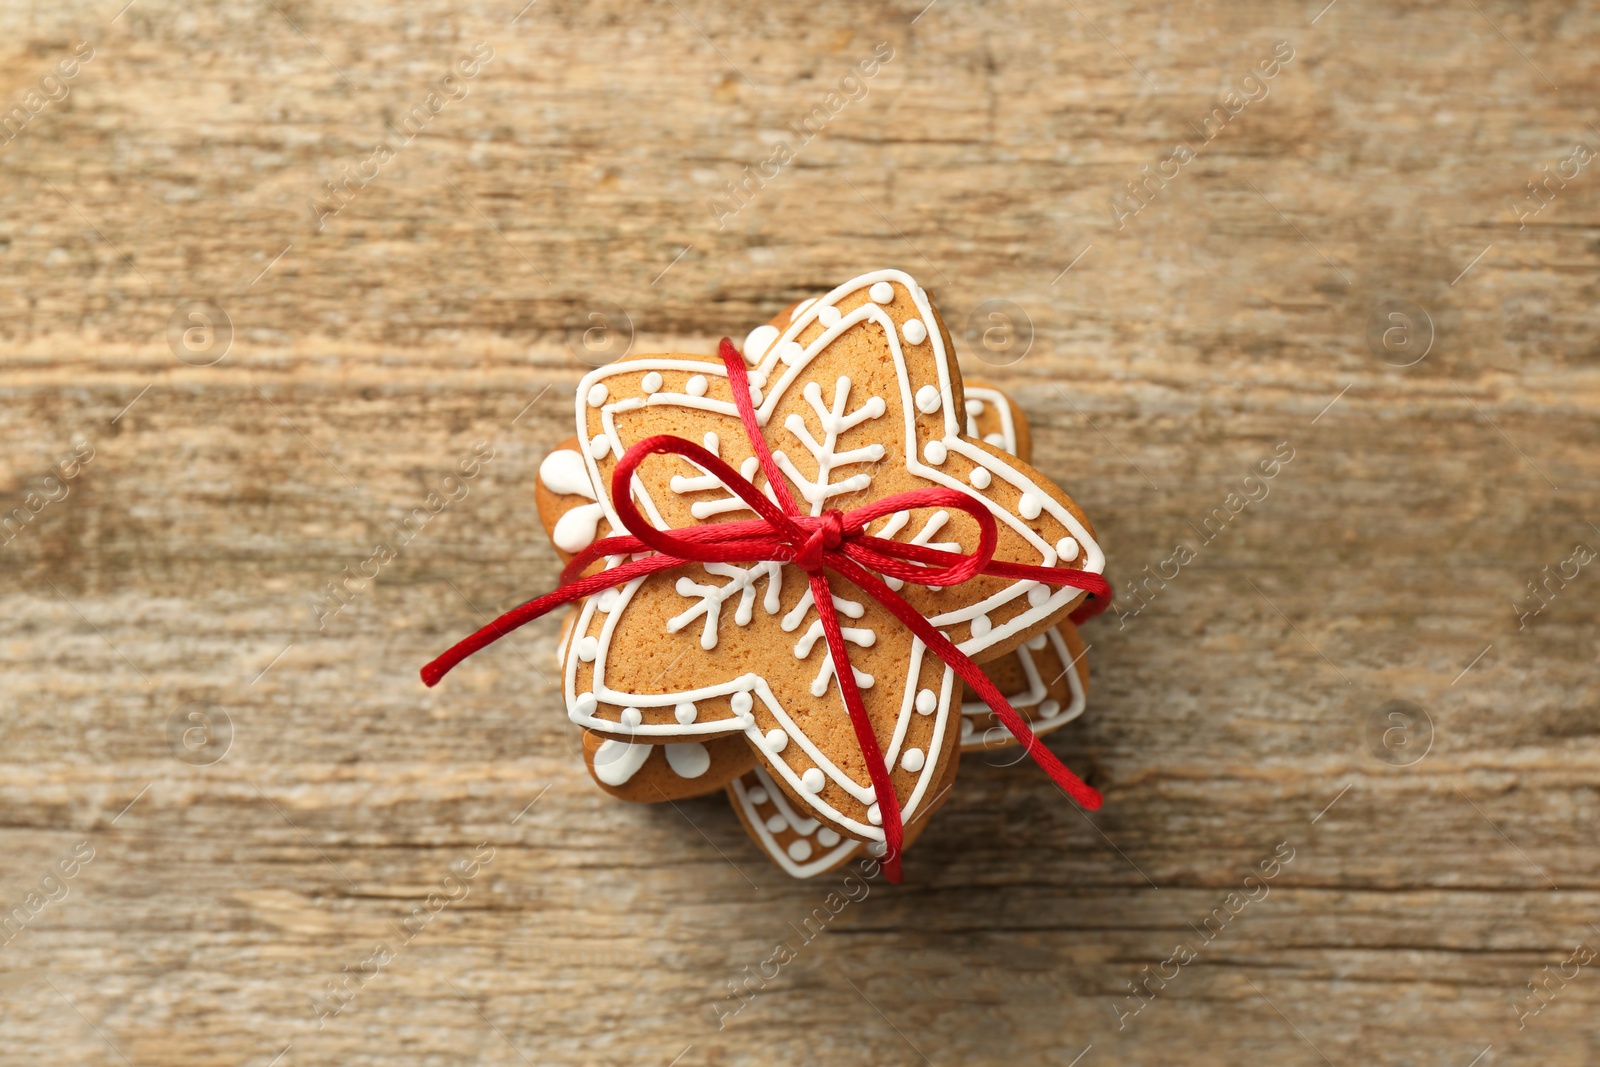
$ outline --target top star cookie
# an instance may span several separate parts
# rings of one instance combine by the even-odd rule
[[[805,573],[791,563],[688,563],[591,596],[581,604],[562,670],[570,719],[599,735],[632,742],[667,743],[743,734],[774,781],[805,813],[849,838],[883,841],[882,821],[858,739],[849,720]],[[888,270],[863,275],[751,332],[745,346],[750,393],[759,426],[794,499],[814,517],[927,486],[959,491],[993,515],[1000,533],[994,559],[1036,566],[1069,565],[1099,574],[1105,562],[1088,521],[1065,493],[1032,467],[968,431],[962,384],[947,332],[924,290],[906,273]],[[592,371],[578,385],[575,418],[596,532],[622,530],[612,493],[612,470],[632,444],[663,433],[698,442],[772,496],[733,399],[728,370],[712,358],[675,354],[634,356]],[[851,670],[885,759],[903,816],[912,817],[958,754],[961,687],[955,673],[882,606],[835,575],[831,587]],[[1064,619],[1085,595],[1076,589],[984,575],[957,586],[934,588],[888,578],[888,585],[978,662],[1000,656]],[[637,508],[660,530],[753,518],[749,507],[706,469],[679,455],[652,455],[640,465],[631,487]],[[967,553],[978,545],[979,523],[959,509],[919,508],[877,518],[867,532],[877,536]],[[584,538],[571,535],[559,547],[575,552]]]

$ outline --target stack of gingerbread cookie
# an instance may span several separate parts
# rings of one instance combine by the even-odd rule
[[[1029,426],[1016,401],[990,385],[962,380],[949,336],[926,294],[908,274],[885,269],[790,307],[749,333],[742,347],[745,375],[732,374],[716,355],[632,355],[587,374],[575,393],[575,435],[542,460],[536,490],[540,518],[564,560],[623,530],[613,498],[613,469],[634,444],[668,434],[699,444],[776,502],[766,463],[780,471],[796,514],[845,516],[896,495],[933,486],[969,497],[994,517],[996,562],[1100,573],[1104,562],[1088,521],[1064,492],[1032,467]],[[768,560],[686,563],[591,594],[568,610],[558,650],[566,712],[581,733],[584,761],[599,788],[623,801],[660,802],[724,791],[754,842],[788,873],[802,879],[833,869],[861,850],[880,856],[885,850],[880,787],[876,791],[816,605],[817,585],[800,566]],[[994,711],[880,601],[832,573],[826,586],[856,691],[889,775],[908,847],[951,791],[961,753],[1017,744]],[[941,587],[888,576],[884,583],[976,663],[1037,735],[1053,731],[1083,712],[1089,683],[1083,644],[1069,615],[1083,612],[1083,589],[992,574]],[[753,519],[753,508],[707,466],[675,453],[646,457],[632,479],[632,503],[656,529],[673,530]],[[960,554],[978,550],[982,526],[967,509],[927,506],[874,515],[864,526],[869,535]],[[584,571],[592,575],[645,554],[595,558]],[[742,376],[754,414],[742,420],[733,390]],[[763,461],[749,436],[758,425],[770,455]]]

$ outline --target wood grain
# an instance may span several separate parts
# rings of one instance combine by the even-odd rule
[[[43,906],[0,951],[0,1063],[195,1064],[1333,1063],[1578,1065],[1600,1059],[1594,967],[1529,991],[1600,934],[1600,707],[1594,566],[1584,567],[1521,626],[1528,588],[1600,536],[1600,377],[1593,317],[1600,263],[1600,163],[1527,196],[1581,144],[1597,149],[1594,4],[971,4],[497,3],[95,2],[13,4],[0,12],[1,86],[27,119],[0,149],[1,512],[54,495],[0,547],[0,901]],[[556,624],[532,627],[429,692],[414,671],[458,634],[552,583],[558,564],[538,529],[531,486],[539,458],[568,431],[574,327],[612,306],[625,310],[635,349],[710,346],[861,270],[885,264],[915,272],[939,301],[969,370],[1017,393],[1035,426],[1036,464],[1066,485],[1098,526],[1117,583],[1131,591],[1186,544],[1195,558],[1090,628],[1091,710],[1051,744],[1108,795],[1090,820],[1027,768],[970,762],[895,890],[876,882],[832,916],[828,884],[793,884],[757,856],[720,798],[650,808],[613,802],[590,784],[548,678]],[[317,597],[482,443],[494,458],[350,604],[318,625]],[[202,299],[225,309],[234,336],[220,361],[193,367],[167,341],[175,308]],[[319,230],[313,203],[421,106],[427,121]],[[1033,331],[1024,357],[964,340],[994,298],[1021,307]],[[1394,299],[1424,308],[1433,328],[1425,359],[1400,368],[1429,330],[1369,346],[1369,322]],[[709,201],[782,142],[795,156],[718,228]],[[1201,524],[1284,441],[1294,458],[1209,542]],[[462,898],[407,935],[402,925],[483,842],[494,850]],[[1295,857],[1207,943],[1199,930],[1281,842]],[[1283,40],[1294,54],[1209,142],[1202,123]],[[795,130],[882,41],[894,52],[803,145]],[[319,1027],[313,997],[409,935],[353,1000]],[[1119,224],[1112,200],[1182,145],[1196,153]],[[168,736],[190,704],[225,711],[233,739],[220,760],[221,733]],[[1163,972],[1181,940],[1201,946],[1133,1017],[1128,985]],[[39,885],[82,841],[94,855],[53,893]],[[83,40],[94,53],[64,85],[42,82]],[[481,41],[494,52],[470,80],[441,81]],[[750,978],[784,941],[796,955],[769,980]],[[1393,734],[1396,699],[1427,713]],[[94,456],[56,483],[79,442]]]

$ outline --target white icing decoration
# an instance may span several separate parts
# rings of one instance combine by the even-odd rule
[[[660,391],[663,386],[663,380],[661,374],[656,371],[650,371],[645,375],[641,381],[641,388],[648,394],[653,394]]]
[[[799,303],[791,313],[791,322],[798,321],[801,316],[816,302],[816,298],[810,298]]]
[[[764,742],[766,750],[774,754],[781,753],[788,744],[788,735],[781,729],[774,728],[765,735]]]
[[[925,754],[919,748],[908,748],[902,755],[900,763],[903,770],[914,773],[919,771],[923,768],[925,761]]]
[[[781,832],[787,826],[787,822],[782,814],[774,814],[766,820],[766,828],[773,833]]]
[[[638,727],[642,721],[642,713],[638,708],[632,707],[628,707],[623,709],[620,715],[620,720],[623,725],[630,728]]]
[[[810,858],[813,850],[809,841],[803,838],[798,838],[790,843],[787,848],[788,855],[797,862],[802,862]]]
[[[825,848],[830,848],[838,844],[842,837],[835,831],[827,826],[819,829],[816,835],[817,842]]]
[[[875,825],[881,825],[882,821],[881,809],[879,803],[875,802],[869,806],[867,813],[869,822]]]
[[[768,802],[768,794],[765,788],[760,786],[756,786],[748,790],[748,798],[751,803],[757,805],[762,805]]]
[[[707,394],[709,386],[707,378],[703,375],[694,375],[686,382],[685,391],[691,397],[701,397]]]
[[[938,701],[936,696],[930,689],[922,689],[917,694],[915,700],[915,708],[918,713],[924,715],[930,714],[936,709]]]
[[[590,406],[597,408],[604,404],[609,392],[608,387],[602,382],[591,386],[586,395],[587,401]]]
[[[570,554],[575,554],[593,543],[597,535],[599,523],[604,516],[603,507],[598,503],[579,505],[563,514],[551,533],[552,542],[561,550]]]
[[[681,702],[674,707],[674,717],[679,724],[687,725],[695,722],[699,711],[693,702]]]
[[[969,407],[966,423],[966,434],[971,437],[979,437],[976,416],[970,409],[970,404],[975,400],[983,406],[977,414],[992,407],[1000,421],[1000,430],[983,435],[982,439],[987,443],[1013,454],[1017,452],[1017,429],[1009,401],[999,390],[981,386],[967,386],[964,391],[968,399]]]
[[[901,331],[907,342],[913,345],[920,344],[928,338],[928,329],[920,319],[912,318],[902,324]]]
[[[1033,651],[1038,651],[1044,649],[1049,641],[1046,633],[1042,632],[1024,642],[1026,647]]]
[[[693,779],[704,775],[710,767],[711,759],[708,748],[702,743],[696,742],[669,743],[665,745],[665,757],[670,768],[681,778]]]
[[[1018,504],[1018,509],[1022,517],[1031,521],[1038,518],[1042,510],[1042,501],[1036,493],[1028,492],[1021,495]]]
[[[620,595],[616,589],[606,589],[600,593],[596,600],[598,609],[602,612],[609,613],[615,610],[620,600]]]
[[[864,491],[871,483],[871,474],[859,473],[835,483],[831,481],[832,472],[843,466],[880,461],[885,453],[884,445],[875,443],[861,448],[839,451],[837,445],[839,436],[869,419],[877,419],[885,413],[886,405],[882,397],[872,396],[854,411],[846,414],[845,407],[852,383],[848,377],[840,376],[836,383],[834,400],[831,409],[824,406],[820,387],[814,381],[804,386],[803,395],[816,414],[824,436],[820,443],[815,439],[799,414],[790,414],[783,425],[810,452],[818,467],[815,479],[806,478],[782,450],[774,452],[773,457],[780,469],[796,484],[805,500],[811,504],[811,515],[821,515],[827,501],[836,496]]]
[[[1041,583],[1028,590],[1027,597],[1030,606],[1037,607],[1042,605],[1048,601],[1051,596],[1051,589]]]
[[[831,327],[837,325],[842,316],[838,308],[831,305],[823,307],[818,310],[818,321],[825,327]]]
[[[593,756],[593,768],[595,776],[600,782],[613,787],[619,787],[631,779],[646,762],[654,746],[646,744],[634,744],[612,739],[603,741]]]
[[[987,615],[978,615],[971,620],[969,625],[972,636],[979,637],[986,635],[993,629],[993,624]]]
[[[887,282],[877,282],[869,288],[869,298],[879,304],[888,304],[893,300],[894,294],[893,287]]]
[[[578,495],[594,502],[597,498],[581,455],[570,449],[557,449],[546,456],[539,466],[538,477],[540,482],[553,493],[560,495]]]
[[[603,458],[611,452],[610,440],[603,434],[599,434],[591,439],[588,446],[588,452],[590,457],[597,460]]]
[[[915,400],[917,409],[924,414],[932,414],[938,411],[942,403],[942,397],[937,387],[930,385],[925,385],[918,390]]]
[[[799,343],[792,341],[784,341],[778,347],[778,351],[781,361],[785,364],[791,366],[805,359],[806,351]]]
[[[964,405],[966,413],[969,418],[974,418],[982,414],[985,408],[983,401],[969,396],[965,401]]]
[[[818,793],[823,789],[826,783],[826,777],[823,771],[815,766],[806,770],[801,777],[801,786],[810,793]]]
[[[972,468],[969,474],[969,480],[974,487],[981,490],[988,488],[992,480],[991,472],[986,468],[980,466]]]
[[[1075,538],[1068,536],[1059,540],[1056,545],[1056,551],[1062,561],[1071,561],[1077,557],[1079,549],[1079,543]]]
[[[887,845],[885,841],[873,840],[866,843],[866,849],[873,857],[881,857],[885,855],[887,851]]]
[[[948,448],[944,442],[937,440],[931,440],[924,446],[924,455],[927,461],[935,466],[941,465],[946,461],[948,454]]]
[[[746,337],[743,349],[743,353],[746,361],[753,364],[759,362],[779,336],[780,332],[778,328],[768,323],[754,328]]]
[[[576,644],[576,650],[581,662],[593,662],[598,652],[598,640],[592,635],[586,635]]]
[[[700,602],[669,620],[665,626],[669,633],[678,632],[699,616],[705,615],[705,622],[701,639],[702,648],[708,650],[716,647],[718,625],[722,603],[737,594],[740,598],[733,617],[738,626],[746,626],[752,621],[756,584],[763,576],[768,580],[762,604],[768,614],[776,614],[781,606],[782,565],[776,562],[756,563],[747,568],[714,562],[702,564],[707,574],[730,579],[721,586],[698,583],[688,576],[679,577],[675,587],[679,595],[687,598],[698,597]]]
[[[753,699],[748,692],[740,692],[734,694],[730,701],[732,710],[741,717],[750,715],[753,704]]]
[[[836,671],[834,660],[824,641],[822,664],[810,688],[812,696],[821,697],[826,693]],[[795,645],[794,654],[797,659],[807,659],[815,645],[824,635],[820,619],[812,622],[811,626]],[[876,641],[876,633],[869,628],[841,627],[841,634],[845,642],[862,647],[871,647]],[[851,669],[858,688],[868,690],[874,683],[874,678],[851,665]]]

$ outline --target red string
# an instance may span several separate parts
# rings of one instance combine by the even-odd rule
[[[981,502],[956,490],[931,487],[895,494],[847,513],[801,514],[768,446],[755,413],[743,358],[725,337],[718,352],[727,368],[735,404],[773,496],[769,498],[719,457],[692,442],[668,434],[649,437],[630,447],[613,470],[611,500],[621,522],[632,533],[599,540],[570,558],[558,589],[510,611],[449,649],[422,669],[422,681],[431,688],[462,660],[506,634],[564,604],[688,562],[745,563],[763,561],[791,563],[805,570],[844,701],[871,779],[885,837],[884,871],[891,882],[901,881],[902,814],[847,653],[826,572],[836,572],[899,619],[982,698],[1046,774],[1082,806],[1096,811],[1103,799],[1040,743],[1024,720],[976,664],[876,575],[929,586],[956,586],[981,574],[1084,589],[1090,596],[1069,617],[1078,624],[1102,612],[1111,600],[1110,586],[1101,575],[1077,569],[1033,566],[993,560],[999,534],[993,516]],[[642,515],[633,499],[632,480],[642,461],[654,454],[677,454],[705,468],[755,511],[756,519],[659,530]],[[953,508],[969,514],[979,525],[979,545],[968,554],[866,535],[867,524],[888,514],[923,507]],[[584,577],[581,573],[598,559],[655,552]]]

